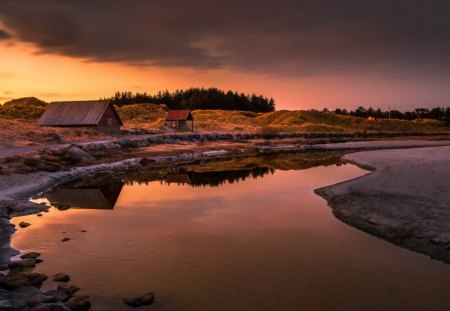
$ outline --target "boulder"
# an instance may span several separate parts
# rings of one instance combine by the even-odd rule
[[[27,286],[31,286],[40,288],[43,282],[47,279],[46,275],[38,273],[24,272],[17,272],[19,273],[10,274],[5,277],[2,283],[3,287],[10,289],[13,289],[18,287]]]
[[[27,300],[26,305],[30,307],[33,307],[39,304],[46,303],[53,303],[57,302],[57,299],[55,297],[40,293],[32,296]]]
[[[43,304],[39,304],[32,308],[31,311],[72,311],[68,307],[60,303],[41,303]]]
[[[32,258],[26,258],[21,260],[9,262],[8,266],[9,266],[10,269],[18,268],[35,267],[36,263],[36,259]]]
[[[72,296],[78,291],[80,290],[80,288],[76,286],[57,285],[57,291],[63,292],[65,294],[71,297]]]
[[[91,302],[89,300],[89,296],[85,295],[79,295],[71,298],[67,301],[65,305],[70,308],[71,311],[84,311],[89,310],[91,306]]]
[[[123,302],[127,305],[133,307],[137,307],[145,305],[150,305],[154,303],[155,297],[153,293],[152,292],[148,292],[138,297],[133,297],[123,298]]]
[[[20,222],[19,225],[21,228],[25,228],[31,225],[30,223],[24,222]]]
[[[68,293],[62,291],[56,290],[50,290],[44,293],[44,294],[48,296],[54,297],[57,300],[55,301],[64,302],[68,300],[70,295],[68,295]]]
[[[25,253],[20,256],[21,260],[22,259],[32,258],[35,259],[41,256],[41,254],[37,252],[27,252],[29,253]]]
[[[53,277],[53,281],[58,282],[66,282],[70,281],[70,276],[68,274],[62,273],[58,273]]]
[[[87,162],[95,160],[95,158],[87,152],[75,145],[70,145],[67,149],[65,156],[66,159],[71,160],[75,162]]]

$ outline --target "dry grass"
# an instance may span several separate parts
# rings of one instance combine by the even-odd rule
[[[240,111],[201,110],[193,111],[194,127],[197,132],[240,132],[270,134],[289,132],[383,132],[404,132],[427,133],[450,132],[450,126],[445,122],[421,119],[413,121],[397,120],[371,120],[315,111],[288,111],[284,110],[267,113],[259,113]],[[64,141],[73,142],[104,138],[105,136],[94,129],[86,128],[67,128],[39,127],[35,125],[36,121],[45,110],[48,104],[35,98],[31,97],[11,101],[0,107],[0,145],[4,146],[13,145],[17,146],[38,143],[58,143]],[[136,104],[116,108],[118,113],[123,120],[125,129],[138,128],[153,130],[159,130],[165,119],[168,109],[165,105],[143,104]]]

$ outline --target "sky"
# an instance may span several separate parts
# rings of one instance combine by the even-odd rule
[[[382,0],[372,1],[350,0],[229,0],[225,1],[201,0],[136,0],[132,1],[96,0],[20,0],[0,0],[0,103],[13,98],[34,96],[47,101],[89,99],[112,96],[116,91],[146,92],[151,93],[167,89],[171,91],[193,87],[214,87],[246,93],[255,93],[275,98],[277,109],[343,108],[352,109],[360,105],[405,110],[421,107],[450,106],[450,2],[446,0]]]

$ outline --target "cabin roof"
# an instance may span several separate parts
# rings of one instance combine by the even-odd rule
[[[175,121],[192,120],[193,118],[191,114],[190,110],[170,110],[167,115],[166,120],[167,121]]]
[[[50,105],[37,122],[38,125],[52,125],[57,126],[66,125],[68,126],[73,125],[97,125],[103,115],[108,108],[111,107],[120,124],[123,124],[113,106],[107,101],[98,100],[96,101],[77,101],[55,102],[51,103]]]

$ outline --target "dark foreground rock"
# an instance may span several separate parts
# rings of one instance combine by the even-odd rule
[[[58,282],[69,282],[70,280],[70,276],[67,274],[63,273],[59,273],[57,274],[53,277],[53,281]]]
[[[89,310],[91,306],[91,302],[89,300],[89,296],[85,295],[80,295],[72,297],[67,303],[66,301],[66,305],[70,310],[75,311],[84,311]]]
[[[133,297],[123,298],[123,302],[127,305],[133,307],[137,307],[145,305],[150,305],[154,303],[155,297],[153,293],[152,292],[148,292],[141,296],[137,297]]]
[[[26,272],[17,272],[19,273],[10,274],[5,277],[1,285],[3,287],[7,289],[14,289],[20,287],[26,287],[28,286],[40,288],[43,282],[47,279],[46,275],[38,273]]]
[[[43,304],[39,304],[32,308],[31,311],[71,311],[71,309],[63,304],[61,303],[41,303]]]

